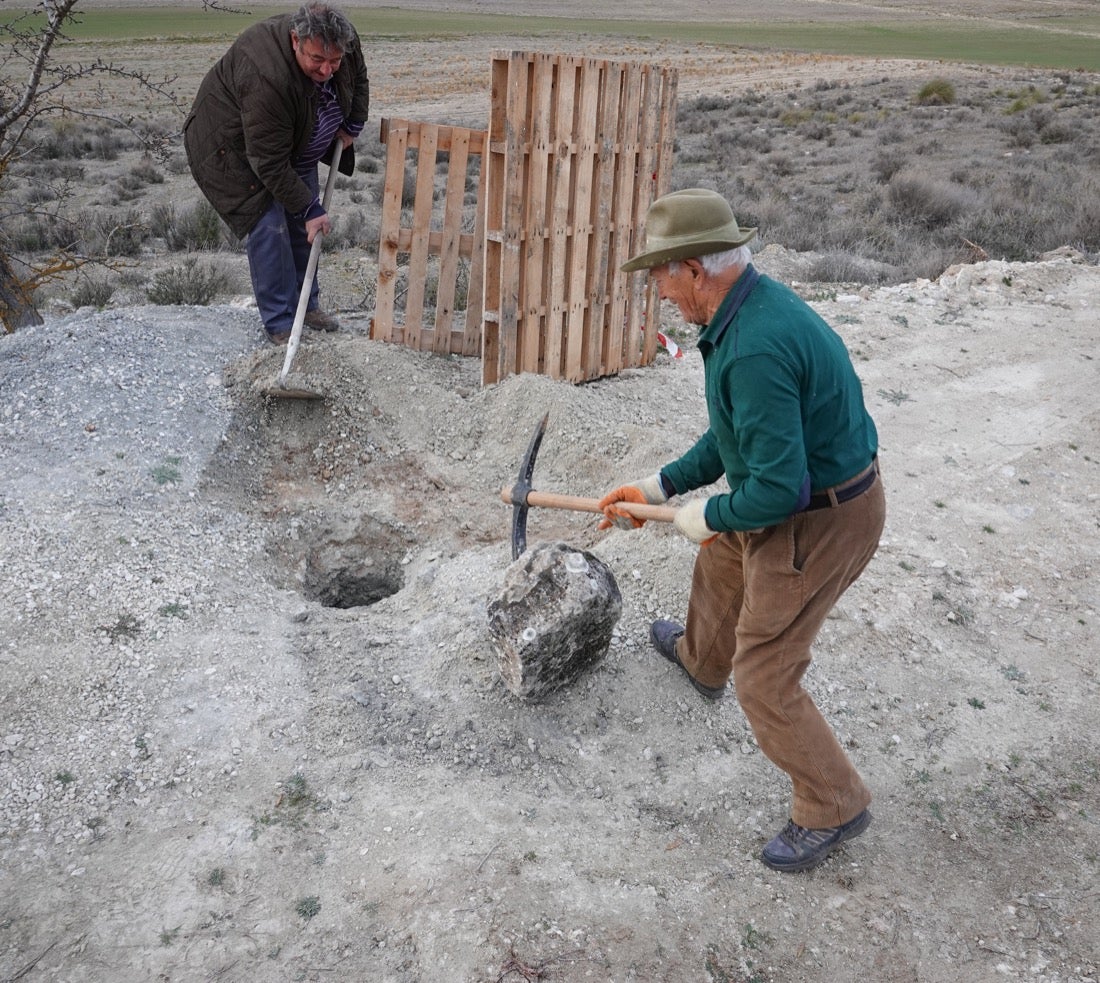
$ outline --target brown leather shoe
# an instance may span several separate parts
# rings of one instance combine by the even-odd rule
[[[334,332],[339,330],[340,325],[338,320],[334,317],[318,309],[306,312],[304,319],[304,324],[308,327],[314,330],[326,332]]]
[[[274,333],[268,332],[267,335],[268,340],[273,344],[279,346],[283,346],[287,345],[291,336],[292,332],[287,331],[285,332]]]

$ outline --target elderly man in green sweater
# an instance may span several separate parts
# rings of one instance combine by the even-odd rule
[[[730,489],[688,502],[676,512],[676,529],[699,544],[685,624],[660,619],[651,625],[650,640],[661,655],[678,667],[703,698],[720,699],[730,678],[761,750],[791,778],[791,820],[764,848],[760,859],[777,871],[801,871],[817,866],[835,847],[865,831],[871,820],[869,791],[801,682],[811,660],[811,646],[832,606],[861,573],[877,549],[885,518],[885,499],[878,469],[876,428],[865,407],[861,385],[841,338],[789,288],[757,273],[747,246],[757,230],[740,227],[725,199],[711,191],[689,188],[655,200],[646,217],[646,249],[623,266],[624,271],[650,270],[662,298],[676,303],[687,322],[699,325],[709,428],[685,454],[650,476],[611,491],[600,501],[605,515],[601,528],[642,524],[615,506],[619,501],[657,503],[726,478]]]

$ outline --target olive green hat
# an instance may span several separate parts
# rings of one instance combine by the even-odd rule
[[[654,201],[647,212],[645,231],[645,251],[627,261],[621,268],[625,273],[652,268],[672,261],[693,258],[738,247],[748,242],[756,235],[757,229],[740,227],[727,201],[720,194],[706,189],[694,188],[672,192]]]

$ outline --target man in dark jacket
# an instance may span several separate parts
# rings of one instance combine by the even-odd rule
[[[720,699],[732,674],[737,696],[762,751],[792,780],[791,820],[763,849],[762,862],[779,871],[806,871],[868,826],[870,793],[801,681],[811,659],[811,646],[830,609],[864,569],[877,548],[886,515],[878,469],[876,429],[864,406],[861,385],[842,340],[794,291],[755,271],[747,245],[757,230],[739,226],[727,202],[715,192],[691,188],[658,198],[646,216],[646,250],[623,265],[625,271],[649,269],[662,299],[676,303],[687,322],[699,325],[709,427],[690,450],[652,475],[609,492],[600,502],[606,516],[600,527],[641,525],[614,504],[622,501],[657,503],[726,478],[729,488],[679,507],[674,521],[679,532],[698,544],[685,624],[657,619],[649,632],[654,647],[707,699]]]
[[[237,236],[247,238],[247,250],[254,292],[268,338],[283,345],[289,338],[304,280],[312,241],[318,233],[329,234],[332,226],[318,196],[317,162],[331,160],[337,139],[343,148],[338,170],[348,175],[354,171],[353,141],[361,132],[368,114],[369,84],[359,37],[345,15],[321,2],[309,2],[293,14],[275,16],[246,29],[204,78],[184,127],[184,143],[191,171],[200,189]],[[316,278],[311,285],[305,324],[319,330],[335,330],[339,323],[319,309]]]

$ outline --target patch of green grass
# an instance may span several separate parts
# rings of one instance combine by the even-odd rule
[[[953,610],[949,612],[947,616],[948,620],[965,627],[974,623],[976,617],[974,611],[966,605],[959,604],[955,606]]]
[[[976,709],[985,709],[986,705],[980,698],[972,697],[967,700],[969,706]]]
[[[290,808],[296,808],[314,803],[315,800],[305,777],[300,772],[292,775],[281,785],[284,804]]]
[[[187,617],[187,608],[183,605],[177,602],[172,602],[161,606],[157,612],[163,617],[170,618],[168,617],[184,619]]]
[[[914,100],[917,104],[923,106],[937,106],[953,104],[956,100],[956,94],[954,86],[950,81],[942,78],[931,79],[921,87]]]
[[[57,772],[55,775],[55,780],[64,787],[76,781],[75,776],[68,769]]]
[[[140,633],[141,625],[137,618],[128,613],[123,613],[113,625],[107,626],[100,626],[100,630],[105,631],[112,642],[117,641],[123,638],[134,639]]]
[[[434,38],[473,35],[558,35],[582,30],[589,35],[654,39],[873,57],[922,59],[1005,65],[1025,65],[1100,71],[1100,48],[1093,39],[1100,28],[1100,15],[1054,20],[1069,25],[1067,33],[1059,35],[1058,44],[1050,44],[1049,20],[1017,18],[1010,28],[983,21],[941,23],[888,17],[830,21],[810,20],[796,12],[788,22],[777,18],[750,20],[734,18],[725,11],[716,23],[603,18],[578,20],[574,18],[415,10],[394,5],[347,11],[349,17],[362,33],[381,38]],[[269,15],[262,7],[252,14],[221,12],[198,13],[194,7],[182,5],[144,7],[138,19],[129,8],[101,7],[85,11],[77,23],[66,24],[66,36],[78,42],[92,41],[127,47],[136,42],[163,44],[166,56],[177,53],[181,42],[231,41],[246,27]],[[22,12],[4,12],[0,24],[9,22]]]
[[[876,391],[879,396],[895,405],[900,405],[905,402],[913,401],[908,393],[900,390],[890,390],[880,389]]]
[[[151,473],[154,480],[158,485],[163,485],[169,483],[178,483],[181,479],[181,474],[178,467],[182,459],[179,457],[169,457],[165,461],[153,468]]]
[[[321,905],[319,897],[315,896],[307,896],[298,900],[295,906],[296,913],[305,920],[309,920],[316,916],[321,911]]]
[[[741,939],[741,944],[743,948],[752,949],[759,949],[772,943],[773,939],[768,933],[758,930],[750,923],[744,926]]]
[[[328,804],[320,800],[310,788],[304,775],[297,772],[279,784],[279,792],[273,810],[264,813],[255,819],[251,832],[251,839],[256,840],[262,827],[282,825],[298,830],[303,826],[308,812],[323,812],[328,808]]]
[[[1043,91],[1032,85],[1021,93],[1015,95],[1006,112],[1011,115],[1022,112],[1034,106],[1047,101],[1047,96]]]
[[[813,109],[803,108],[788,110],[782,113],[779,118],[779,122],[786,126],[795,126],[807,122],[813,118],[814,113]]]

